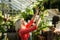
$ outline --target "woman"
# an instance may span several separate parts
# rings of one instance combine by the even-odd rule
[[[26,25],[25,25],[23,20],[19,20],[21,21],[21,24],[19,32],[19,36],[20,36],[22,40],[28,40],[29,36],[29,32],[31,32],[37,29],[38,23],[36,24],[34,24],[34,26],[30,28],[29,26],[31,26],[33,22],[32,20]]]
[[[34,23],[35,16],[38,14],[38,10],[37,12],[30,21],[31,22],[27,23],[23,20],[25,19],[20,19],[20,24],[21,22],[20,27],[20,28],[18,32],[19,32],[19,36],[21,37],[21,40],[28,40],[29,36],[30,36],[29,32],[31,32],[37,29],[38,25],[40,21],[40,19],[36,20],[39,21],[35,24],[34,25],[33,27],[29,27]]]

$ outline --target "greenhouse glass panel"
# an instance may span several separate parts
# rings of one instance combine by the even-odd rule
[[[1,0],[0,0],[0,4],[1,2]]]

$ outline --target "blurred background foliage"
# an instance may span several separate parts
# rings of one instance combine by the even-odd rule
[[[41,29],[40,27],[42,27],[42,25],[44,26],[43,24],[45,24],[43,20],[44,20],[44,13],[43,12],[44,12],[44,5],[43,5],[44,4],[44,1],[42,0],[42,1],[37,0],[38,1],[33,4],[33,8],[31,9],[28,7],[25,9],[25,11],[19,11],[19,13],[14,15],[14,14],[10,14],[9,17],[6,19],[4,15],[2,15],[2,11],[0,12],[0,24],[2,28],[2,26],[7,26],[7,27],[11,27],[11,24],[12,26],[15,26],[15,23],[18,19],[23,17],[26,21],[30,20],[31,18],[34,15],[34,9],[33,8],[36,8],[38,6],[39,7],[39,11],[42,14],[40,16],[42,20],[42,22],[40,24],[42,24],[42,25],[40,25],[39,30]],[[4,8],[7,9],[8,7],[6,5],[4,5]],[[9,19],[7,20],[7,19]],[[47,0],[46,0],[47,1]],[[7,14],[8,15],[8,14]],[[46,26],[45,26],[46,27]],[[3,28],[4,28],[4,27]],[[1,30],[2,30],[2,29]]]
[[[59,2],[60,2],[60,0],[37,0],[35,3],[33,3],[32,9],[29,8],[28,6],[27,8],[25,9],[25,11],[22,11],[21,10],[17,13],[16,14],[9,14],[9,17],[7,19],[9,19],[9,20],[7,20],[4,18],[4,15],[2,15],[2,11],[0,11],[0,25],[1,25],[1,27],[5,25],[6,26],[7,25],[9,28],[11,25],[15,27],[15,23],[18,19],[23,17],[27,21],[31,19],[31,17],[34,15],[34,8],[39,7],[39,13],[40,13],[40,17],[42,21],[40,22],[39,27],[38,29],[39,31],[37,31],[37,33],[41,30],[47,27],[48,24],[47,23],[49,22],[47,22],[48,19],[46,19],[46,22],[44,22],[45,15],[47,16],[48,15],[48,12],[45,12],[46,9],[50,9],[50,8],[58,8],[60,10],[60,3]],[[4,6],[5,9],[7,9],[7,8],[9,9],[8,6],[6,7],[6,5]],[[15,12],[15,11],[14,11]],[[47,14],[47,15],[46,14]],[[4,28],[4,27],[3,27]],[[2,30],[2,29],[1,29]]]

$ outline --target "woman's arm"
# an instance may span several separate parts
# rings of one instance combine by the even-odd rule
[[[29,23],[27,23],[26,27],[28,28],[32,25],[34,21],[32,20],[31,19]]]
[[[37,18],[39,19],[36,21],[37,28],[41,20],[41,18]]]
[[[36,10],[36,12],[32,18],[29,23],[27,23],[26,27],[30,27],[33,23],[35,18],[39,11],[37,7]]]
[[[31,28],[25,29],[24,30],[22,29],[18,32],[21,34],[25,34],[33,31],[37,29],[36,25]]]
[[[23,30],[23,29],[19,31],[19,33],[24,34],[31,32],[37,29],[38,26],[40,22],[41,18],[40,17],[36,23],[37,24],[32,27],[33,28],[28,28]]]
[[[34,15],[31,19],[32,20],[34,20],[36,16],[39,12],[38,6],[35,10],[36,10],[36,11]]]

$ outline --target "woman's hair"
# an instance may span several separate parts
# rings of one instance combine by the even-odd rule
[[[20,20],[22,19],[18,19],[15,23],[15,29],[17,32],[20,28],[21,23]]]

